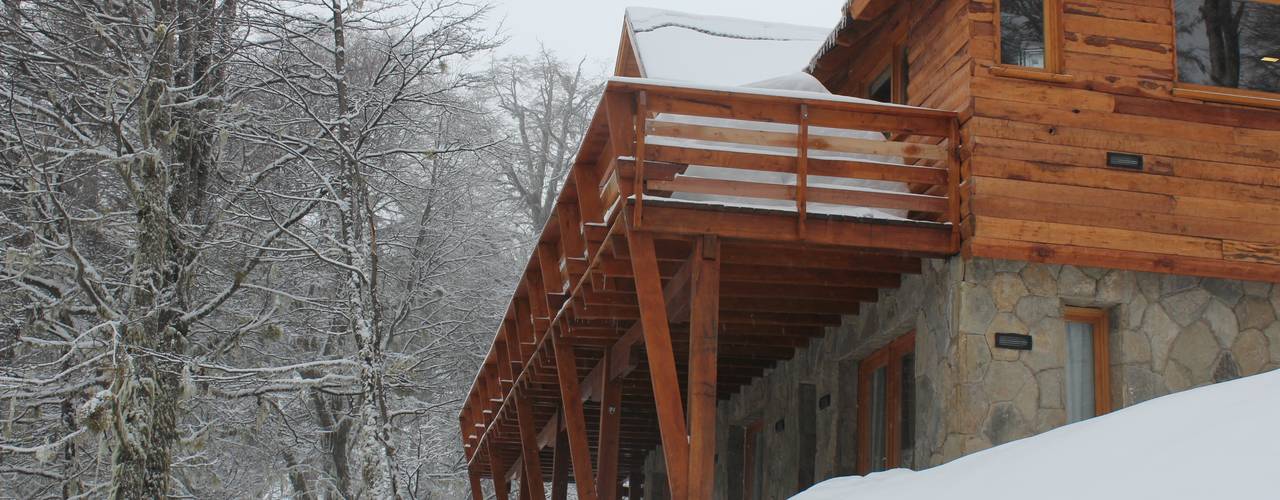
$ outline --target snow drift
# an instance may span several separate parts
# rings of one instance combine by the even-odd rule
[[[1280,370],[1162,397],[1102,416],[960,458],[942,466],[918,472],[899,469],[858,477],[837,478],[823,482],[796,496],[793,500],[936,500],[940,498],[996,500],[1119,499],[1199,500],[1213,498],[1280,498]]]

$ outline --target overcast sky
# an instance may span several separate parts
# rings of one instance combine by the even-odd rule
[[[627,6],[640,6],[669,9],[700,14],[717,15],[833,28],[840,18],[840,11],[846,0],[792,0],[785,2],[774,0],[495,0],[496,7],[491,16],[491,22],[496,27],[500,22],[509,42],[498,51],[498,55],[528,54],[536,52],[540,42],[569,61],[587,56],[592,67],[611,70],[621,30],[624,11]]]

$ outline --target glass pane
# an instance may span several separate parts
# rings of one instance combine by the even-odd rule
[[[1253,1],[1231,0],[1175,0],[1177,29],[1178,69],[1179,80],[1188,83],[1276,92],[1280,92],[1280,27],[1280,5]]]
[[[1001,62],[1007,64],[1040,68],[1045,68],[1044,7],[1044,0],[1001,0]]]
[[[887,463],[886,401],[886,367],[881,367],[873,372],[871,384],[870,404],[871,424],[870,434],[871,446],[870,462],[871,466],[870,472],[882,471],[886,469]]]
[[[909,103],[909,98],[908,91],[910,79],[910,70],[908,49],[904,48],[902,50],[902,59],[901,63],[902,67],[902,80],[901,84],[902,94],[902,98],[900,104],[905,104]]]
[[[1066,410],[1068,423],[1078,422],[1095,416],[1093,326],[1087,323],[1067,322],[1067,361],[1065,371]]]
[[[891,69],[885,69],[887,70],[874,80],[870,87],[870,93],[869,98],[876,101],[883,102],[891,102],[892,98],[892,86]]]
[[[902,359],[901,400],[901,413],[902,417],[900,439],[900,463],[894,465],[897,467],[912,468],[913,464],[914,436],[915,431],[914,354],[908,354]]]

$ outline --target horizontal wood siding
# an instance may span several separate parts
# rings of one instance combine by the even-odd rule
[[[996,52],[994,5],[988,1],[967,2],[973,60],[971,84],[972,116],[962,129],[968,154],[967,179],[973,197],[964,199],[966,253],[975,256],[1011,258],[1280,282],[1280,111],[1174,98],[1174,26],[1171,0],[1068,0],[1064,2],[1064,73],[1073,77],[1068,83],[1053,83],[991,75]],[[1143,154],[1145,171],[1137,172],[1105,167],[1107,151]]]

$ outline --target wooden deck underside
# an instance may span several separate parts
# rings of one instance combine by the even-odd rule
[[[673,88],[665,86],[611,83],[552,217],[547,224],[459,419],[475,498],[479,498],[481,478],[489,478],[503,499],[510,481],[519,480],[535,498],[542,498],[544,481],[561,490],[572,483],[581,499],[640,497],[639,471],[647,454],[662,444],[669,471],[667,484],[647,486],[678,492],[673,498],[709,498],[711,482],[688,479],[708,476],[714,465],[715,401],[727,398],[867,303],[876,301],[881,290],[897,287],[903,274],[921,272],[921,258],[951,255],[959,250],[955,115],[929,110]],[[819,174],[910,183],[913,193],[812,188],[815,202],[907,211],[913,219],[823,214],[808,211],[807,169],[813,167]],[[646,146],[646,134],[665,134],[755,143],[791,141],[798,145],[790,156]],[[798,125],[792,134],[692,127],[666,130],[659,112],[645,108]],[[826,127],[847,123],[934,139],[856,140],[833,143],[807,136],[811,112]],[[795,185],[693,178],[682,175],[693,161],[698,165],[794,173]],[[685,191],[795,203],[772,208],[671,199]],[[901,155],[899,162],[848,160],[807,161],[808,149],[837,150]]]
[[[649,265],[633,261],[631,234],[643,234],[640,245],[651,244],[667,316],[680,402],[687,400],[693,255],[694,246],[719,247],[719,290],[716,398],[726,399],[832,326],[839,325],[841,315],[857,314],[860,303],[875,302],[881,289],[896,288],[902,274],[921,272],[920,257],[950,254],[951,228],[948,224],[810,215],[807,240],[797,241],[795,216],[784,212],[650,201],[641,231],[626,217],[616,217],[601,242],[597,257],[573,293],[548,306],[557,310],[545,335],[533,345],[519,346],[533,351],[533,361],[513,383],[521,386],[534,418],[528,419],[509,398],[504,399],[495,416],[499,424],[483,436],[479,454],[471,459],[480,475],[490,478],[494,472],[490,452],[511,468],[522,465],[520,427],[528,421],[536,431],[543,479],[554,476],[555,440],[561,424],[562,393],[555,341],[571,345],[591,456],[598,456],[601,399],[605,396],[604,370],[608,370],[621,396],[619,406],[619,470],[639,470],[645,455],[661,443],[651,370],[641,327],[636,275]],[[830,241],[849,241],[857,244],[833,246]],[[615,366],[605,366],[609,355]]]

